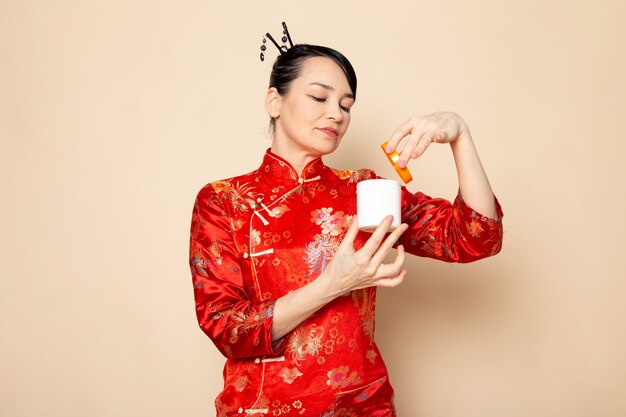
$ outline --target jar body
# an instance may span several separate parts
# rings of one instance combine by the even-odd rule
[[[359,229],[363,231],[370,232],[374,231],[386,216],[393,215],[393,221],[390,230],[397,228],[401,224],[400,209],[401,189],[400,185],[397,181],[385,179],[364,180],[357,184],[357,218]]]

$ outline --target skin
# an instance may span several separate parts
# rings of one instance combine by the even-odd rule
[[[268,113],[276,122],[272,145],[272,151],[286,160],[299,172],[310,162],[337,149],[350,123],[350,110],[355,101],[343,71],[334,61],[325,57],[314,57],[304,61],[299,76],[291,84],[287,93],[281,96],[273,87],[266,92],[265,106]],[[357,221],[353,222],[329,265],[316,280],[278,299],[275,304],[271,339],[276,340],[286,335],[320,308],[336,298],[354,290],[371,286],[394,287],[400,284],[406,275],[404,248],[399,244],[394,261],[385,265],[383,261],[401,235],[408,227],[405,223],[389,233],[393,216],[387,216],[361,249],[354,251],[354,242],[358,232]],[[388,142],[387,152],[392,152],[404,138],[399,164],[404,167],[410,159],[420,158],[431,143],[450,144],[458,173],[460,193],[468,205],[484,215],[495,217],[494,196],[472,140],[467,123],[454,112],[437,112],[429,115],[412,117],[395,131]]]
[[[350,110],[354,102],[353,95],[342,69],[330,59],[323,57],[312,57],[303,63],[299,77],[290,84],[288,93],[282,97],[274,87],[267,91],[265,103],[267,112],[275,121],[275,129],[272,146],[272,151],[288,160],[300,173],[307,163],[321,156],[334,152],[349,127],[351,117]],[[325,128],[335,129],[338,133],[334,138],[320,130]]]
[[[467,123],[457,114],[453,112],[436,112],[431,114],[422,116],[413,116],[393,133],[388,143],[386,151],[390,153],[397,147],[401,140],[406,139],[403,149],[400,153],[399,165],[404,168],[410,159],[416,159],[422,156],[427,148],[433,143],[449,144],[455,161],[457,172],[460,192],[466,204],[478,212],[491,218],[496,217],[496,211],[494,195],[476,149]]]

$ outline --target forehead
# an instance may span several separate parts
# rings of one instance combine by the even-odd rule
[[[331,59],[326,57],[312,57],[303,62],[297,81],[305,85],[308,85],[312,83],[320,83],[328,85],[343,92],[351,92],[351,90],[347,78],[339,65]]]

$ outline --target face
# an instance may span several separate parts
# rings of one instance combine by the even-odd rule
[[[290,152],[304,153],[308,156],[317,157],[334,152],[348,128],[350,121],[350,110],[354,102],[354,98],[346,77],[343,71],[332,59],[324,57],[312,57],[302,63],[299,76],[290,85],[287,94],[281,96],[276,92],[267,94],[273,94],[274,101],[270,100],[268,111],[275,121],[275,132],[274,141]]]

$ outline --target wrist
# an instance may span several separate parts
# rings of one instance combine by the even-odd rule
[[[332,276],[326,268],[314,281],[310,283],[315,286],[316,292],[321,301],[325,304],[335,299],[339,295],[333,285]]]
[[[473,147],[473,140],[468,125],[461,118],[461,123],[459,127],[459,134],[456,140],[449,143],[454,153],[457,148],[468,147]]]

